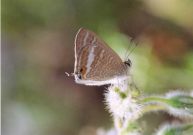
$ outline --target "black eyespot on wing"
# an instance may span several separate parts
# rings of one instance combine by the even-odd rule
[[[81,79],[82,79],[82,78],[81,74],[77,74],[78,78]]]
[[[75,72],[75,75],[80,79],[82,79],[81,73],[79,72]]]

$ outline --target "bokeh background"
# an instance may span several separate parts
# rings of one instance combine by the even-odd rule
[[[132,62],[132,67],[131,72],[135,82],[139,89],[145,94],[160,94],[170,90],[177,89],[187,91],[193,88],[193,0],[91,0],[8,0],[2,0],[2,38],[1,42],[2,56],[2,135],[9,135],[88,135],[94,135],[97,128],[102,127],[107,129],[111,127],[113,123],[109,114],[105,109],[103,93],[107,86],[99,87],[92,87],[75,84],[73,77],[66,76],[64,72],[73,73],[74,59],[74,38],[77,31],[80,27],[85,27],[95,32],[106,42],[124,59],[129,45],[130,47],[130,39],[134,39],[138,45],[129,56]],[[152,120],[152,114],[146,116],[149,121],[147,126],[152,127],[160,120],[170,120],[171,118],[165,114],[159,115],[155,113]],[[154,130],[149,127],[147,134]],[[143,119],[143,126],[147,125]]]

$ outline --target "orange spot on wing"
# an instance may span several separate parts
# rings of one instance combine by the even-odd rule
[[[87,69],[84,65],[81,69],[81,72],[83,79],[86,79],[86,71]]]

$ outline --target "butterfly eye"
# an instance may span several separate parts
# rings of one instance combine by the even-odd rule
[[[124,64],[130,67],[131,67],[132,64],[130,59],[128,59],[128,60],[124,62]]]

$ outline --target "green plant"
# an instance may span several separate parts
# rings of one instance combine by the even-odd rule
[[[151,95],[149,96],[145,96],[139,93],[139,90],[135,86],[131,80],[126,80],[118,84],[114,84],[109,87],[105,94],[105,99],[107,107],[113,118],[114,122],[114,128],[108,131],[101,131],[97,134],[104,135],[144,135],[143,130],[140,126],[138,121],[141,117],[147,113],[152,112],[164,111],[173,116],[181,120],[178,122],[173,122],[172,124],[166,123],[161,125],[159,129],[153,134],[158,135],[191,135],[193,132],[193,92],[189,93],[186,93],[179,90],[166,93],[164,96],[155,96]]]

